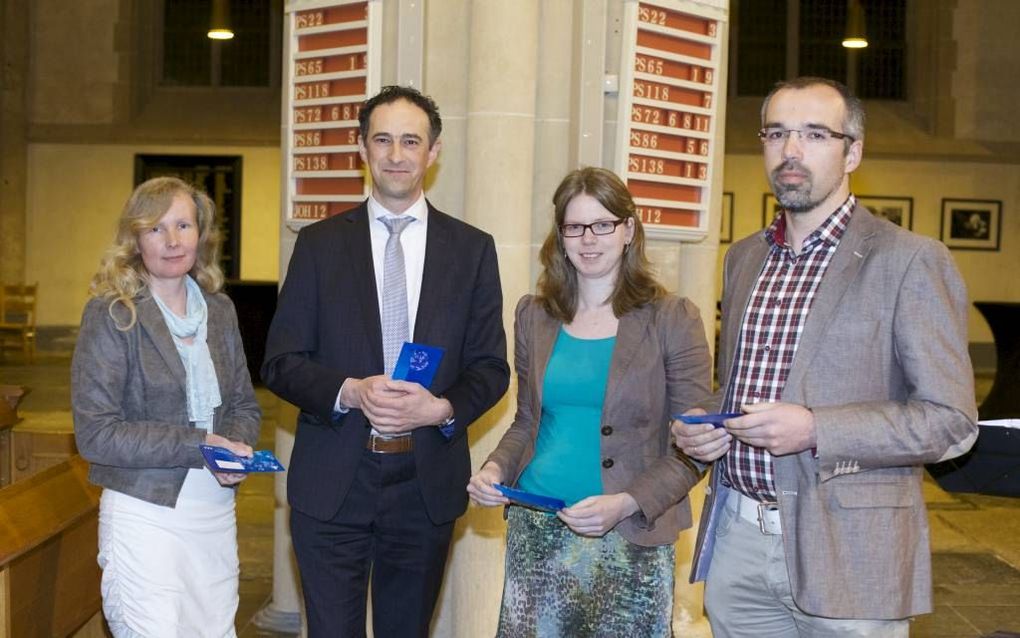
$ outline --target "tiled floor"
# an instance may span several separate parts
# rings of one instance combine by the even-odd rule
[[[924,490],[931,521],[935,598],[935,613],[914,621],[910,636],[921,638],[977,637],[990,635],[997,631],[1020,633],[1020,499],[964,494],[948,494],[931,481],[926,481]],[[252,623],[253,616],[269,600],[272,586],[273,526],[273,479],[269,476],[251,476],[241,487],[238,499],[239,544],[241,560],[241,602],[237,618],[240,638],[274,635],[259,631]],[[26,419],[63,420],[70,424],[69,405],[68,356],[64,355],[41,356],[35,366],[24,366],[10,360],[0,360],[0,383],[14,383],[32,388],[32,393],[23,401],[20,411]],[[276,418],[275,399],[261,388],[257,392],[265,413],[265,422],[259,447],[272,449]],[[978,378],[978,397],[987,393],[990,379]]]

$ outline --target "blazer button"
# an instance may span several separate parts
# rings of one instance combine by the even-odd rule
[[[610,425],[606,425],[601,428],[601,434],[605,436],[609,436],[613,433],[613,429]]]
[[[613,459],[609,458],[608,458],[604,460],[603,459],[602,466],[607,469],[613,467],[614,463]]]

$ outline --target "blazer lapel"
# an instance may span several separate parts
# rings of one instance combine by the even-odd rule
[[[137,319],[139,324],[145,331],[164,361],[173,376],[178,382],[182,390],[186,395],[186,373],[179,354],[157,304],[151,296],[136,300]]]
[[[341,228],[342,248],[341,255],[346,255],[347,259],[338,258],[336,265],[338,279],[346,279],[352,281],[355,288],[355,300],[361,307],[361,316],[365,319],[364,327],[372,355],[374,367],[380,370],[384,367],[383,359],[381,322],[373,259],[367,202],[364,202],[357,208],[343,215]]]
[[[724,288],[731,285],[732,289],[727,295],[734,301],[724,308],[723,327],[726,336],[721,342],[727,345],[726,351],[720,353],[719,362],[732,362],[740,336],[740,327],[753,289],[769,249],[768,243],[763,232],[759,232],[745,254],[732,264],[732,272],[727,272]],[[728,385],[730,369],[720,370],[720,379],[725,379]]]
[[[547,314],[537,303],[534,305],[531,315],[535,324],[532,328],[534,339],[531,350],[530,372],[531,376],[533,405],[534,413],[537,419],[541,415],[542,395],[544,384],[544,377],[552,351],[562,325],[560,321]],[[520,330],[528,330],[523,325]]]
[[[445,293],[446,289],[457,284],[457,279],[454,275],[457,271],[455,261],[456,251],[450,243],[449,219],[427,202],[428,210],[426,245],[422,279],[413,338],[415,342],[425,343],[442,341],[433,337],[433,327],[447,305],[444,301],[452,296]]]
[[[619,386],[624,380],[636,354],[647,335],[650,322],[651,304],[647,304],[624,315],[619,320],[616,339],[611,358],[609,373],[603,406],[604,415],[608,406],[612,405],[612,399],[619,391]]]
[[[862,206],[858,204],[817,291],[802,332],[792,366],[786,384],[786,388],[799,387],[801,379],[806,372],[813,357],[824,349],[823,338],[827,328],[842,299],[859,272],[871,249],[871,239],[874,234],[874,217]]]

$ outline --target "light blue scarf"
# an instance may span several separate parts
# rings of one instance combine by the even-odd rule
[[[157,295],[153,295],[172,337],[185,369],[187,401],[189,420],[212,432],[214,409],[222,404],[215,370],[207,344],[207,328],[208,310],[206,302],[199,286],[190,276],[185,276],[187,293],[186,316],[181,317],[172,312]],[[188,345],[182,340],[189,337],[193,338],[192,344]]]

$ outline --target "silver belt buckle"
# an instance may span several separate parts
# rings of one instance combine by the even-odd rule
[[[777,503],[771,503],[767,502],[758,504],[758,518],[759,528],[762,534],[769,535],[776,535],[782,533],[781,524],[779,516],[779,507]]]

